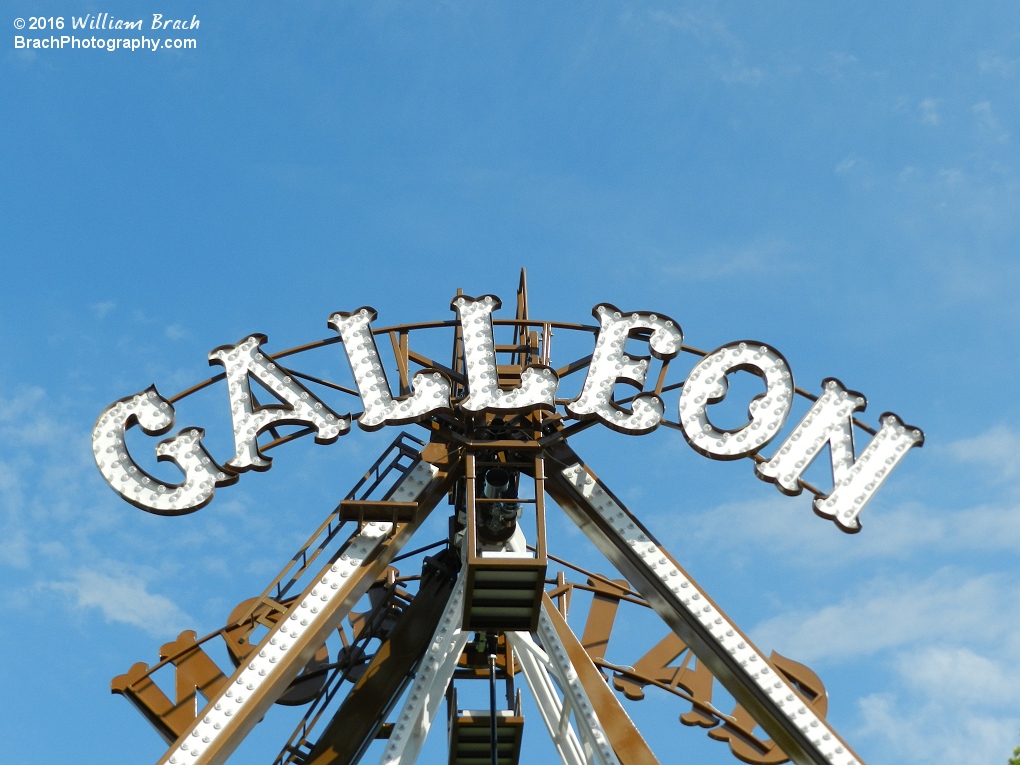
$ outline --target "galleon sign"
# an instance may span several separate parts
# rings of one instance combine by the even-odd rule
[[[175,421],[174,405],[153,387],[115,402],[102,413],[93,429],[93,449],[97,465],[110,486],[127,501],[146,511],[169,516],[193,512],[211,501],[216,488],[236,482],[243,471],[268,469],[272,462],[260,451],[259,436],[284,425],[299,426],[314,434],[316,443],[329,444],[350,431],[353,418],[365,430],[425,421],[442,414],[511,416],[537,410],[559,413],[562,419],[593,420],[627,435],[646,434],[663,424],[679,429],[692,448],[704,456],[727,461],[752,456],[756,475],[789,495],[801,493],[805,471],[828,444],[834,485],[829,493],[815,492],[814,511],[847,532],[859,531],[861,511],[908,450],[923,443],[923,433],[892,413],[883,414],[870,442],[858,456],[854,451],[854,415],[864,410],[867,400],[835,379],[826,379],[809,410],[768,457],[760,454],[779,434],[792,409],[796,390],[789,364],[779,351],[762,342],[731,342],[703,355],[683,345],[681,326],[667,316],[646,312],[624,312],[609,304],[598,304],[593,311],[598,327],[571,326],[593,332],[595,339],[580,392],[568,398],[557,396],[562,378],[586,367],[573,363],[558,370],[549,364],[531,364],[522,370],[515,388],[499,382],[492,314],[502,305],[493,294],[475,298],[459,295],[450,303],[456,320],[429,325],[452,327],[462,345],[464,379],[441,365],[426,365],[409,379],[404,395],[393,395],[372,325],[378,314],[370,308],[332,314],[327,321],[344,347],[362,409],[358,415],[338,413],[301,382],[298,376],[261,348],[268,338],[257,333],[209,353],[209,363],[224,367],[235,450],[227,461],[217,462],[203,444],[203,429],[190,427],[156,445],[157,460],[173,462],[184,475],[176,485],[150,475],[130,456],[125,441],[126,430],[136,425],[152,437],[168,433]],[[748,402],[748,422],[735,429],[721,429],[711,422],[710,407],[728,396],[728,375],[747,371],[762,379],[766,390]],[[667,389],[680,389],[675,422],[667,417],[662,395],[666,365],[683,350],[702,355],[684,381]],[[252,396],[252,378],[271,392],[280,402],[261,406]],[[628,342],[647,346],[650,356],[635,356],[627,351]],[[621,382],[639,390],[625,399],[616,396]],[[649,389],[651,364],[660,365],[659,381]],[[509,321],[511,325],[553,326],[549,323]]]

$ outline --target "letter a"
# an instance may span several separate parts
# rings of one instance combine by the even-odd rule
[[[336,414],[288,373],[261,352],[260,345],[267,340],[265,335],[258,334],[249,336],[236,345],[214,349],[209,355],[210,364],[221,364],[225,369],[231,408],[236,455],[225,466],[235,471],[268,470],[271,466],[271,459],[263,456],[259,450],[257,439],[262,432],[275,425],[292,424],[314,427],[317,432],[315,439],[316,443],[331,443],[350,428],[350,417]],[[281,405],[257,406],[251,392],[249,375],[254,375],[256,379],[285,403]]]

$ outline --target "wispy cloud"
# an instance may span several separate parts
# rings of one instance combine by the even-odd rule
[[[937,126],[942,122],[939,110],[939,100],[932,98],[925,98],[919,102],[918,107],[920,114],[920,121],[924,124]]]
[[[21,569],[28,568],[32,560],[30,553],[30,549],[28,537],[24,530],[15,528],[5,533],[0,541],[0,564]]]
[[[861,165],[863,161],[862,158],[854,154],[848,155],[835,166],[834,171],[837,175],[845,175]]]
[[[896,663],[898,672],[909,688],[932,698],[942,697],[953,698],[969,707],[979,705],[1014,704],[1020,700],[1020,671],[1014,666],[978,653],[967,647],[938,645],[900,654]]]
[[[76,608],[83,611],[99,609],[107,621],[123,623],[137,627],[154,636],[171,636],[193,620],[167,597],[148,592],[146,583],[137,576],[122,574],[116,576],[88,569],[80,569],[67,581],[45,583],[41,587],[66,594],[71,597]]]
[[[848,734],[861,751],[870,747],[869,761],[935,765],[975,765],[1005,760],[1016,742],[1020,690],[1020,578],[1011,573],[992,573],[984,561],[1013,555],[1020,547],[1020,503],[1009,490],[1020,486],[1020,431],[1001,426],[938,447],[933,453],[940,478],[960,484],[979,480],[982,467],[999,479],[998,499],[955,507],[951,497],[938,498],[939,506],[919,499],[890,504],[886,497],[863,514],[864,531],[850,540],[811,512],[811,496],[768,496],[762,500],[721,504],[701,513],[686,513],[682,530],[676,527],[675,512],[648,520],[654,531],[689,556],[759,573],[763,554],[771,567],[786,566],[830,583],[832,589],[799,593],[796,606],[773,594],[774,612],[749,630],[756,643],[809,664],[824,676],[847,671],[847,667],[882,668],[881,678],[858,700],[861,728]],[[925,478],[915,475],[911,480],[927,485]]]
[[[1004,128],[996,115],[991,102],[983,101],[972,105],[972,111],[975,117],[980,132],[989,139],[997,143],[1005,143],[1009,141],[1010,135]]]
[[[704,281],[726,278],[739,274],[751,274],[771,272],[800,270],[802,266],[791,257],[791,248],[784,240],[765,240],[734,247],[723,247],[693,256],[680,258],[664,268],[668,275],[682,277],[689,280]]]
[[[731,59],[730,68],[720,72],[720,79],[724,82],[731,84],[758,85],[764,80],[766,75],[764,69],[758,66],[747,66],[737,59]]]
[[[644,17],[655,27],[683,35],[698,42],[707,52],[707,58],[704,62],[713,77],[727,84],[757,86],[766,79],[766,70],[762,66],[748,64],[742,60],[742,53],[745,47],[742,42],[731,30],[723,18],[711,8],[689,9],[679,12],[651,11]]]
[[[1015,740],[1017,721],[1005,714],[993,714],[976,712],[957,701],[955,695],[920,703],[890,694],[874,694],[859,701],[860,708],[865,724],[858,734],[861,738],[878,740],[888,753],[887,762],[922,763],[926,765],[983,765],[1006,762]]]
[[[879,178],[873,162],[869,159],[856,153],[850,153],[837,163],[833,169],[834,174],[844,182],[853,187],[866,191],[872,191],[878,186]]]
[[[653,22],[692,36],[700,41],[706,46],[720,44],[732,48],[739,47],[740,42],[730,30],[724,20],[718,15],[705,9],[699,11],[689,10],[678,13],[669,13],[661,10],[649,12],[648,17]]]
[[[97,303],[91,305],[91,309],[96,317],[101,320],[107,316],[111,312],[115,309],[116,305],[113,301],[106,301]]]
[[[906,502],[894,506],[868,507],[862,515],[863,531],[849,540],[829,522],[817,517],[811,510],[811,496],[786,497],[776,494],[764,499],[721,504],[703,512],[686,512],[682,536],[672,541],[674,513],[649,518],[654,530],[667,542],[674,541],[692,549],[695,556],[750,560],[765,547],[786,566],[811,570],[839,568],[876,560],[907,560],[934,553],[951,554],[970,552],[990,553],[1020,550],[1020,504],[982,505],[960,509],[933,508],[919,502]]]
[[[946,568],[926,579],[915,581],[907,579],[876,579],[868,582],[836,604],[811,611],[790,612],[762,622],[751,633],[765,646],[776,646],[780,652],[807,661],[858,657],[917,644],[945,641],[1013,642],[1020,634],[1020,586],[992,575],[966,577],[956,570]]]
[[[983,51],[978,56],[978,69],[983,73],[988,73],[997,75],[1004,78],[1011,78],[1015,76],[1020,68],[1020,59],[1014,59],[1007,58],[989,51]]]
[[[48,411],[51,404],[42,388],[32,387],[18,390],[0,398],[0,442],[9,447],[0,452],[0,565],[27,571],[33,561],[42,517],[65,501],[77,495],[78,482],[72,479],[54,481],[55,476],[69,463],[66,457],[67,443],[74,441],[71,431]]]
[[[903,684],[901,692],[869,695],[859,701],[864,724],[861,736],[877,739],[902,762],[918,762],[935,765],[983,765],[987,763],[1004,762],[1016,741],[1017,721],[1013,712],[1020,697],[1020,674],[1014,661],[981,654],[969,648],[937,645],[903,652],[895,659],[893,672]]]
[[[959,440],[949,444],[948,450],[958,461],[990,467],[1003,479],[1020,478],[1020,434],[1004,426],[998,426],[973,437]]]
[[[132,540],[133,530],[119,523],[114,498],[96,477],[84,425],[40,388],[23,388],[0,398],[0,442],[14,447],[0,453],[0,567],[8,569],[8,581],[16,587],[60,592],[70,596],[65,602],[75,610],[99,609],[108,620],[132,624],[155,634],[166,635],[186,617],[169,599],[147,592],[145,581],[136,576],[107,572],[102,550],[117,540],[124,567],[134,560],[145,561],[151,542]]]
[[[219,497],[214,510],[186,519],[159,519],[125,504],[106,486],[94,465],[88,436],[97,411],[78,412],[39,388],[20,388],[0,396],[0,442],[8,447],[0,450],[0,575],[12,595],[12,608],[28,608],[31,598],[13,598],[19,593],[49,593],[51,606],[89,619],[117,624],[112,633],[127,625],[164,638],[182,629],[217,625],[226,614],[222,609],[207,610],[209,579],[226,589],[254,576],[261,586],[304,539],[304,528],[295,531],[277,515],[249,513],[243,490]],[[152,451],[158,439],[135,433],[134,457],[157,469]],[[244,565],[226,566],[223,551],[228,546]],[[183,568],[178,552],[186,549],[192,565]],[[237,588],[247,598],[251,586],[245,582]],[[174,600],[160,593],[170,591],[171,580]],[[328,459],[317,450],[313,459]]]
[[[821,67],[822,72],[836,78],[842,77],[844,72],[858,64],[858,58],[855,56],[842,51],[833,51],[828,54]]]

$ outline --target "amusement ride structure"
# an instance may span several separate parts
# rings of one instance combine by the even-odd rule
[[[828,722],[826,692],[816,673],[794,660],[760,651],[571,447],[570,437],[599,423],[631,435],[663,426],[678,429],[696,451],[712,458],[753,460],[757,475],[788,494],[811,493],[816,513],[849,533],[860,529],[859,512],[908,450],[924,441],[921,432],[886,413],[877,429],[856,420],[865,398],[829,378],[818,395],[795,388],[785,358],[767,345],[744,341],[707,353],[684,345],[679,326],[665,316],[597,305],[594,326],[531,319],[523,271],[513,320],[493,318],[498,298],[455,296],[453,320],[373,328],[371,308],[330,316],[333,337],[274,354],[260,350],[265,337],[257,334],[209,354],[223,372],[169,399],[152,388],[114,403],[100,417],[92,437],[97,465],[119,495],[148,512],[173,515],[196,511],[248,470],[269,469],[266,452],[308,434],[326,444],[349,432],[354,419],[364,431],[412,423],[419,430],[400,433],[262,592],[236,606],[221,629],[201,637],[191,630],[159,648],[158,660],[137,663],[112,680],[112,689],[135,706],[170,746],[159,765],[210,765],[226,762],[243,739],[277,704],[305,707],[293,734],[264,760],[273,765],[354,765],[377,741],[381,765],[414,762],[434,724],[446,729],[449,765],[517,765],[525,731],[521,693],[531,693],[541,719],[529,723],[529,736],[548,735],[564,765],[648,765],[673,762],[671,751],[655,755],[627,711],[653,688],[683,700],[682,724],[703,728],[743,762],[765,764],[864,765]],[[221,380],[227,385],[236,447],[232,459],[220,463],[203,447],[201,429],[189,428],[156,446],[156,455],[181,469],[184,480],[172,485],[147,473],[129,455],[124,432],[136,424],[150,436],[170,431],[175,402]],[[626,665],[607,660],[607,644],[621,608],[655,612],[667,633],[647,654]],[[547,538],[547,515],[558,507],[616,568],[610,576],[572,564]],[[727,374],[747,370],[762,379],[766,391],[750,402],[747,423],[732,431],[714,427],[708,407],[727,396]],[[341,343],[351,366],[353,384],[342,384],[301,373],[295,365],[302,352]],[[808,398],[811,409],[768,458],[758,452],[779,436],[795,396]],[[586,337],[591,351],[553,366],[553,334]],[[825,492],[803,480],[804,470],[829,447],[834,487]],[[430,515],[446,512],[448,533],[439,541],[412,539]],[[453,340],[449,364],[424,356],[419,337]],[[569,623],[572,597],[582,592],[589,605],[581,630]],[[358,398],[363,411],[352,418],[324,400]],[[697,361],[684,380],[670,379],[682,353]],[[489,703],[466,709],[460,701],[482,687]],[[719,685],[735,700],[723,710],[712,702]],[[678,395],[676,420],[665,415],[664,398]],[[854,431],[872,437],[866,449],[855,455]],[[214,661],[212,645],[225,647],[230,664]],[[565,397],[559,384],[576,379],[576,394]]]

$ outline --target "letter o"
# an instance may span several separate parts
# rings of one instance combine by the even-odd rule
[[[786,360],[778,351],[764,344],[747,341],[725,345],[706,355],[693,369],[684,384],[679,403],[679,418],[685,438],[696,451],[711,458],[729,460],[746,456],[759,450],[778,434],[791,409],[794,390],[793,378]],[[722,400],[728,392],[727,374],[741,369],[763,378],[766,384],[766,392],[752,399],[748,406],[749,422],[741,427],[731,431],[719,430],[709,421],[707,407]]]

